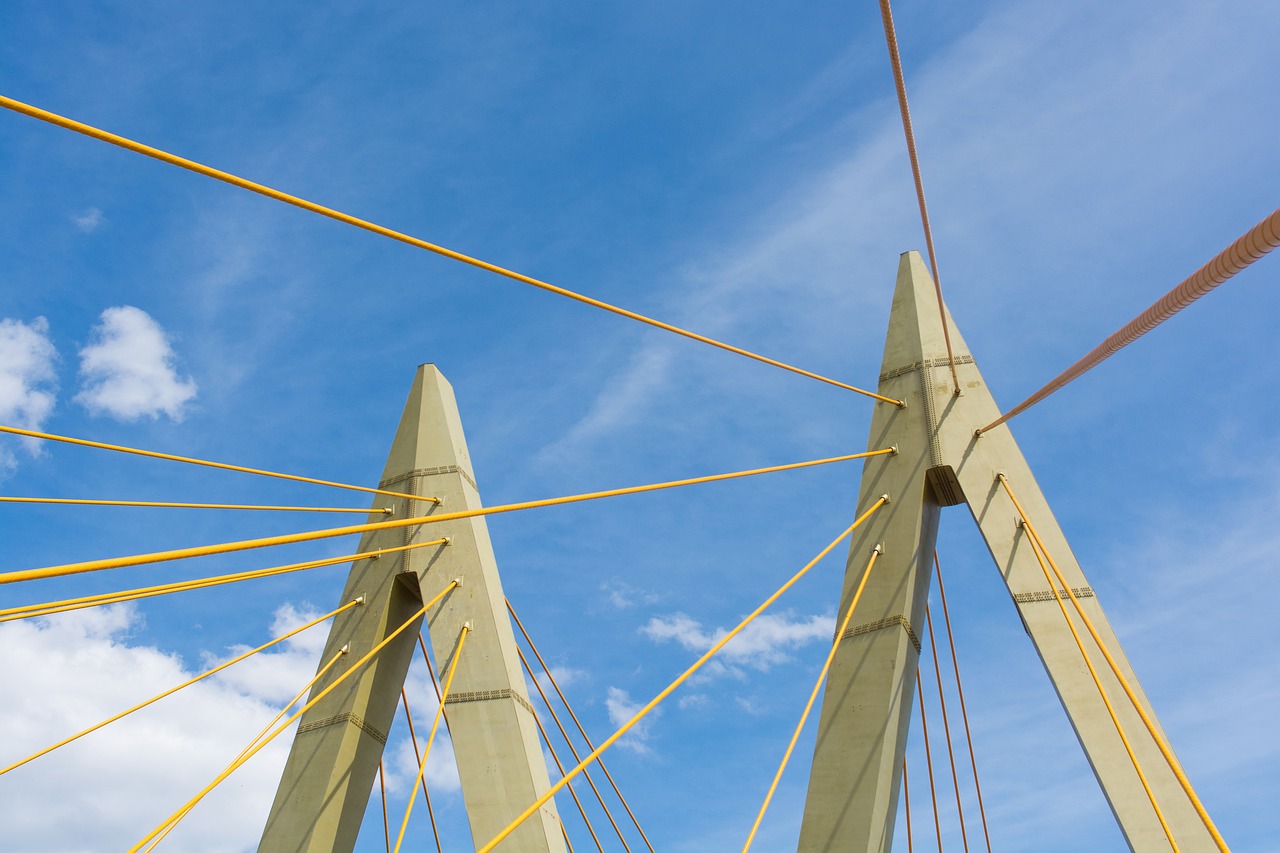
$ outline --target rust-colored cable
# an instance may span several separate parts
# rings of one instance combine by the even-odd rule
[[[929,785],[939,853],[942,851],[942,840],[936,791],[928,732],[926,712],[921,678],[917,667],[916,677],[918,697],[920,705],[922,727],[928,773]]]
[[[506,599],[506,606],[516,625],[547,676],[552,686],[590,750],[594,750],[595,746],[558,684],[550,668],[546,663],[510,602]],[[655,850],[601,757],[597,762],[616,795],[651,853]]]
[[[903,793],[905,809],[905,818],[907,838],[908,853],[913,853],[913,844],[909,790],[909,785],[907,767],[907,760],[904,754],[903,763]]]
[[[880,6],[899,104],[901,117],[913,175],[922,225],[928,251],[940,318],[955,394],[961,393],[948,327],[929,216],[925,199],[922,176],[908,103],[898,44],[889,0],[880,0]]]
[[[1173,316],[1280,245],[1280,207],[1255,226],[1140,314],[1028,398],[980,430],[979,434],[1002,424],[1052,394]]]
[[[954,758],[953,746],[950,734],[949,721],[936,644],[936,638],[931,618],[930,607],[926,605],[926,620],[930,641],[930,645],[939,695],[949,762],[953,783],[964,852],[968,853],[967,835],[963,813],[963,808]]]
[[[420,750],[417,743],[415,729],[405,689],[402,685],[401,691],[403,704],[408,725],[411,741],[415,755],[416,763],[420,765],[422,761]],[[427,809],[434,838],[438,853],[442,853],[442,849],[430,796],[424,775],[421,781],[425,804]],[[432,673],[432,679],[434,684],[434,673]],[[431,669],[429,661],[427,669]],[[388,844],[389,842],[389,829],[388,831]]]
[[[991,847],[982,794],[978,774],[965,701],[955,647],[944,585],[937,553],[935,549],[934,558],[939,590],[955,677],[971,766],[973,773],[977,798],[987,851],[991,853]]]
[[[566,786],[586,826],[589,833],[599,852],[603,853],[603,847],[585,810],[572,785]],[[534,719],[539,732],[562,778],[565,774],[565,770],[542,722],[538,715],[534,714]],[[537,687],[536,677],[522,651],[517,647],[519,658],[524,670]],[[550,711],[550,706],[540,688],[539,693]]]
[[[387,853],[391,853],[391,844],[389,832],[389,821],[387,805],[385,778],[385,766],[383,761],[380,757],[378,770],[381,798],[382,813],[384,824],[384,834]]]
[[[543,703],[547,708],[556,726],[576,761],[581,762],[581,757],[569,737],[554,708],[550,702],[521,649],[517,645],[517,652],[520,660],[533,683]],[[632,853],[616,822],[589,772],[584,769],[583,775],[602,808],[614,831],[627,853]]]

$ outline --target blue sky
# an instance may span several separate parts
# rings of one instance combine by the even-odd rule
[[[874,385],[898,253],[923,247],[876,4],[524,4],[277,4],[18,3],[0,9],[0,92],[618,304],[859,384]],[[455,385],[483,497],[491,504],[856,452],[865,446],[869,401],[660,333],[9,113],[0,116],[0,422],[353,483],[376,480],[417,363],[435,361]],[[1273,85],[1279,8],[1264,2],[903,3],[895,8],[947,300],[1000,404],[1014,405],[1275,208],[1280,95]],[[1277,557],[1276,259],[1270,257],[1012,425],[1191,778],[1235,851],[1268,849],[1277,779]],[[597,738],[613,731],[611,712],[654,695],[693,658],[700,637],[735,623],[851,520],[860,468],[853,464],[493,519],[490,526],[506,590]],[[739,849],[826,650],[843,561],[833,557],[781,603],[758,648],[688,687],[608,762],[659,850]],[[207,780],[313,672],[320,637],[312,637],[0,780],[0,846],[16,851],[127,848]],[[24,754],[165,687],[308,613],[336,608],[344,571],[339,567],[69,618],[0,626],[5,753]],[[946,513],[939,538],[994,846],[1001,849],[1120,850],[1124,845],[968,515]],[[5,568],[22,568],[326,526],[329,517],[9,506],[0,513]],[[37,447],[0,439],[4,494],[359,505],[358,496],[62,446]],[[252,850],[284,755],[268,749],[165,843],[171,850]],[[350,552],[352,541],[4,588],[3,603],[44,600]],[[803,739],[754,849],[794,847],[812,742]],[[431,770],[447,850],[468,849],[469,835],[444,748]],[[393,821],[408,783],[405,731],[390,744]],[[372,812],[358,849],[382,849]],[[951,809],[943,808],[947,846],[960,843]],[[415,671],[416,716],[431,708]]]

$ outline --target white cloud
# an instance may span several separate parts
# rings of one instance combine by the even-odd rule
[[[43,316],[27,323],[8,318],[0,320],[0,423],[38,430],[52,411],[56,397],[56,375],[54,367],[57,357],[56,349],[48,336],[48,322]],[[13,454],[0,445],[0,477],[11,471],[16,464]],[[39,442],[34,439],[23,439],[24,444],[33,455],[39,452]]]
[[[90,207],[84,211],[72,216],[72,223],[78,230],[84,233],[91,233],[95,231],[103,224],[105,220],[103,212],[99,209],[95,207]]]
[[[615,727],[619,728],[630,720],[643,706],[632,701],[628,692],[620,688],[610,686],[607,691],[606,700],[606,707],[610,720]],[[648,743],[652,721],[661,713],[660,709],[655,709],[631,729],[628,734],[617,742],[618,746],[632,751],[638,754],[647,754],[650,750]]]
[[[709,665],[720,664],[720,668],[711,670],[737,672],[741,666],[764,671],[791,659],[789,652],[815,641],[830,642],[836,624],[831,616],[819,615],[797,618],[789,614],[763,614],[757,618],[723,648]],[[728,633],[728,629],[705,630],[701,623],[680,612],[669,616],[651,618],[639,631],[656,642],[674,641],[691,652],[704,653]]]
[[[213,679],[200,682],[6,775],[6,794],[0,798],[0,824],[6,849],[54,852],[126,849],[211,780],[279,709],[280,684],[263,695],[255,691],[260,679]],[[132,608],[119,605],[0,625],[0,682],[6,685],[6,700],[0,704],[0,731],[5,731],[0,762],[16,760],[192,677],[180,658],[152,646],[131,644],[130,633],[140,621]],[[201,803],[167,840],[164,848],[176,851],[242,851],[257,842],[288,750],[288,735],[276,739]],[[309,679],[315,668],[315,658],[305,659],[295,647],[259,654],[269,668],[288,661],[289,695]]]
[[[605,593],[610,604],[617,609],[627,609],[639,605],[649,605],[657,603],[662,597],[658,594],[635,587],[623,581],[616,579],[601,585],[600,590]]]
[[[82,391],[74,398],[95,415],[106,415],[120,420],[131,421],[144,417],[155,418],[163,414],[174,420],[182,420],[185,405],[197,396],[196,383],[189,377],[179,377],[176,367],[177,358],[162,327],[146,312],[132,306],[120,306],[103,310],[100,323],[93,328],[93,341],[80,351]]]

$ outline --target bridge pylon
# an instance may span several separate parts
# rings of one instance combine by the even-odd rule
[[[485,518],[476,517],[368,533],[361,540],[359,553],[445,538],[448,543],[354,561],[341,600],[364,596],[365,604],[337,616],[320,660],[328,661],[346,644],[350,652],[311,690],[314,696],[456,578],[462,582],[423,617],[437,664],[444,670],[452,664],[464,624],[470,627],[445,707],[472,836],[479,841],[493,837],[550,786]],[[413,655],[418,626],[411,626],[361,671],[303,715],[259,846],[260,853],[349,853],[353,849]],[[478,509],[481,503],[452,388],[433,364],[418,368],[381,480],[381,489],[441,499],[441,503],[382,495],[373,502],[379,520]],[[553,799],[511,835],[510,849],[535,853],[563,853],[566,845]]]
[[[1151,719],[1155,717],[1112,629],[1007,426],[976,435],[1000,413],[960,333],[945,310],[961,393],[953,387],[933,283],[919,253],[909,252],[901,257],[878,388],[879,394],[907,402],[905,407],[877,402],[868,448],[897,447],[898,455],[869,458],[865,463],[858,504],[860,512],[886,492],[892,501],[854,534],[838,613],[846,610],[875,546],[884,546],[850,627],[844,633],[826,683],[798,850],[802,853],[837,850],[887,853],[891,848],[939,515],[944,507],[967,503],[1125,838],[1133,851],[1169,851],[1169,841],[1056,601],[1069,595],[1056,581],[1049,587],[1018,511],[999,479],[1003,473],[1052,557]],[[1076,625],[1180,851],[1215,851],[1211,836],[1133,706],[1082,625]]]

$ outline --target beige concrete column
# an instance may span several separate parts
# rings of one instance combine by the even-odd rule
[[[897,504],[920,502],[919,514],[904,510],[882,517],[876,533],[886,538],[886,553],[874,570],[891,593],[874,599],[875,609],[860,608],[828,679],[799,850],[886,850],[890,849],[917,647],[878,636],[892,630],[885,621],[903,617],[899,633],[918,625],[929,580],[922,548],[933,540],[928,518],[935,507],[967,502],[1127,842],[1136,851],[1166,851],[1170,847],[1053,596],[1066,594],[1048,587],[1015,511],[996,479],[1003,472],[1145,708],[1152,711],[1100,606],[1006,425],[976,437],[975,430],[999,417],[996,406],[959,331],[947,316],[962,396],[953,391],[932,282],[918,253],[902,256],[879,386],[881,393],[908,401],[906,410],[878,403],[872,427],[871,445],[898,444],[900,455],[869,460],[864,470],[861,502],[874,493],[889,492]],[[1214,850],[1212,841],[1131,704],[1079,622],[1080,633],[1182,851]],[[846,600],[866,561],[853,554],[845,587]],[[917,543],[916,550],[891,560],[895,542]]]
[[[425,616],[435,660],[441,671],[450,666],[464,622],[472,625],[445,708],[474,841],[485,843],[549,788],[549,781],[484,518],[473,518],[367,534],[361,542],[361,552],[448,536],[450,543],[354,563],[343,600],[363,591],[370,603],[345,614],[334,625],[322,660],[350,642],[353,661],[456,577],[463,583]],[[386,648],[361,676],[357,676],[303,716],[259,849],[263,853],[345,853],[353,848],[415,643],[412,630]],[[385,489],[443,499],[439,508],[430,502],[379,496],[374,506],[392,508],[394,518],[481,507],[452,387],[433,365],[422,365],[417,372],[381,481]],[[506,841],[513,851],[561,853],[565,848],[555,803],[551,801]],[[342,663],[314,689],[319,690],[339,673]]]

